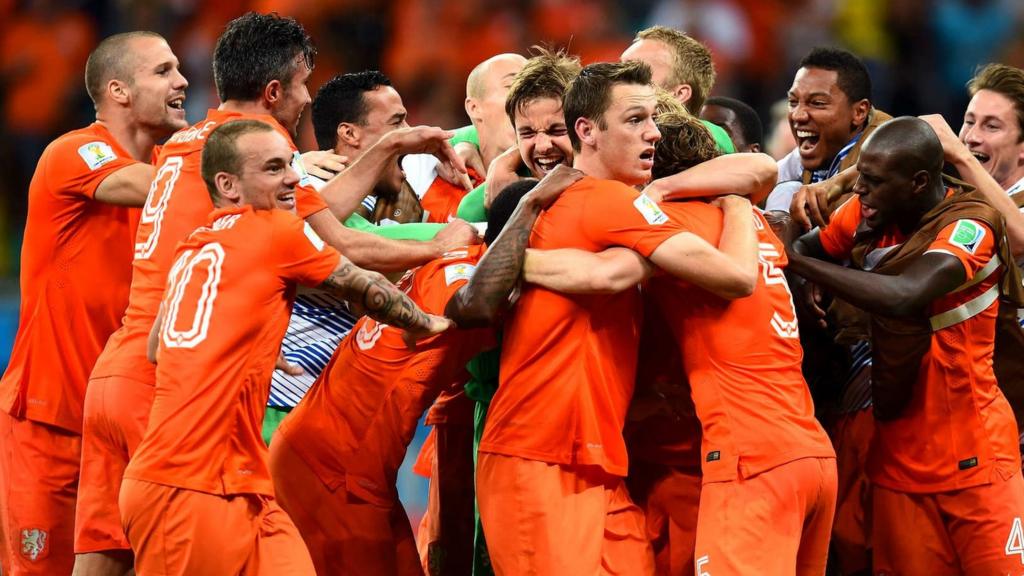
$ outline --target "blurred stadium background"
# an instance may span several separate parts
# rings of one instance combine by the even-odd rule
[[[328,78],[342,72],[379,68],[391,77],[410,111],[410,123],[456,127],[469,123],[462,109],[466,75],[475,64],[498,52],[525,52],[534,44],[568,48],[586,63],[616,59],[638,30],[656,23],[676,27],[705,42],[713,51],[718,77],[713,94],[737,97],[755,107],[769,134],[786,108],[776,104],[784,98],[799,59],[814,45],[840,45],[862,56],[872,72],[875,104],[895,115],[939,112],[958,127],[967,101],[964,86],[977,66],[994,60],[1024,68],[1024,2],[1017,0],[225,0],[0,0],[0,359],[5,368],[17,325],[19,256],[28,182],[41,152],[56,135],[90,123],[94,114],[83,85],[84,62],[97,40],[117,32],[148,28],[168,38],[190,83],[186,105],[190,123],[203,118],[206,109],[217,105],[210,63],[213,45],[228,20],[249,10],[274,11],[299,19],[315,40],[319,52],[309,86],[311,94]],[[425,504],[425,482],[403,472],[399,486],[414,522]],[[302,123],[299,146],[305,150],[315,146],[307,112]],[[416,454],[421,433],[409,454]]]

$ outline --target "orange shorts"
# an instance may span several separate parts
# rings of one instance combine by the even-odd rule
[[[630,469],[627,483],[631,497],[642,508],[646,520],[647,536],[653,546],[656,574],[663,575],[693,574],[697,522],[702,480],[700,472],[633,459],[630,463]]]
[[[938,494],[912,494],[894,491],[874,485],[874,574],[913,576],[1024,574],[1024,527],[1020,524],[1024,518],[1024,478],[1017,472],[1007,480],[999,478],[991,484]]]
[[[0,410],[0,521],[4,547],[0,554],[5,574],[13,576],[70,574],[74,563],[73,530],[82,438],[77,434],[41,423],[15,418]]]
[[[122,528],[118,502],[121,481],[129,459],[142,439],[148,420],[154,392],[152,384],[118,376],[90,379],[85,396],[82,447],[82,466],[75,520],[75,553],[82,553],[131,549]]]
[[[610,475],[599,468],[587,466],[572,467],[489,453],[480,453],[477,478],[478,505],[491,561],[496,575],[546,574],[654,574],[653,553],[645,534],[643,513],[631,500],[621,477]]]
[[[318,574],[363,574],[422,575],[411,526],[405,512],[397,498],[392,506],[385,507],[367,502],[347,493],[343,485],[332,492],[308,466],[306,462],[291,449],[287,435],[278,435],[270,448],[270,467],[279,504],[293,520],[306,544]]]
[[[831,458],[804,458],[792,461],[749,478],[723,482],[708,482],[702,487],[697,531],[695,573],[699,576],[712,573],[716,576],[762,574],[824,575],[825,571],[831,530],[836,503],[837,479],[835,460]]]
[[[832,547],[835,562],[841,574],[852,574],[869,570],[871,563],[871,485],[866,475],[865,465],[875,426],[872,407],[840,416],[832,427],[830,436],[837,455],[838,489],[835,519],[833,524]]]
[[[236,495],[227,497],[126,478],[122,483],[119,502],[125,532],[135,552],[135,571],[141,576],[222,576],[226,575],[257,576],[313,576],[315,572],[309,555],[292,521],[271,497],[252,495]]]

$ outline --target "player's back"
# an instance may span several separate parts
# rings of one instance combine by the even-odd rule
[[[327,247],[293,214],[278,210],[255,211],[247,207],[215,210],[206,226],[198,229],[179,245],[164,299],[164,319],[160,334],[156,387],[148,430],[124,476],[217,494],[248,492],[272,494],[266,463],[266,448],[259,433],[267,398],[270,376],[287,324],[296,283],[319,285],[337,264],[337,253]]]
[[[443,389],[468,379],[464,366],[474,355],[493,341],[490,329],[452,330],[419,342],[414,351],[403,341],[403,331],[364,316],[341,343],[324,372],[279,430],[291,447],[328,486],[346,485],[346,489],[362,498],[387,506],[395,499],[395,478],[420,418]],[[485,249],[480,245],[451,252],[410,272],[399,284],[423,311],[442,316],[447,303],[471,277]],[[323,445],[318,439],[332,437],[331,445]]]
[[[814,416],[814,407],[801,371],[802,354],[792,298],[782,270],[787,262],[784,248],[760,214],[755,214],[759,251],[759,276],[754,292],[750,297],[727,301],[699,288],[660,276],[650,281],[650,295],[660,304],[661,312],[669,318],[683,354],[684,365],[703,430],[703,467],[706,481],[735,479],[738,470],[745,478],[801,457],[834,457],[830,442]],[[717,246],[724,220],[720,209],[701,202],[662,205],[667,213],[691,231]]]
[[[146,344],[148,335],[157,314],[178,243],[204,223],[214,206],[200,172],[202,151],[208,135],[219,126],[227,122],[244,118],[262,120],[284,133],[271,116],[253,115],[221,110],[209,110],[206,119],[173,135],[163,147],[157,160],[157,173],[143,210],[135,238],[130,297],[121,328],[111,337],[92,374],[94,378],[113,375],[126,376],[151,384],[155,376],[152,365],[146,361]]]
[[[97,201],[93,196],[103,180],[113,172],[136,162],[105,127],[98,123],[63,135],[45,148],[29,186],[27,218],[21,256],[21,299],[19,328],[8,369],[0,389],[0,407],[14,414],[76,431],[81,429],[81,410],[87,378],[108,336],[116,329],[127,302],[130,280],[131,242],[138,211]]]

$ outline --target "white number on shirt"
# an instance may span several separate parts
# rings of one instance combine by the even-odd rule
[[[166,314],[161,331],[161,336],[164,346],[170,348],[193,348],[207,338],[213,308],[218,292],[225,252],[219,243],[209,243],[197,251],[190,250],[183,253],[175,263],[170,272],[167,291],[165,296]],[[197,291],[188,289],[196,276],[195,271],[205,272],[205,278],[199,275],[202,280],[191,320],[179,318],[183,300],[188,293]],[[179,324],[182,320],[186,321],[184,329],[178,329]]]
[[[145,259],[151,256],[159,240],[161,225],[165,211],[180,173],[183,161],[181,157],[173,156],[167,158],[158,170],[150,187],[146,202],[143,208],[135,244],[135,259]]]
[[[772,315],[771,324],[776,333],[783,338],[799,338],[795,308],[790,290],[782,269],[775,266],[775,262],[779,259],[780,255],[774,243],[759,243],[758,257],[762,276],[766,286],[770,289],[778,290],[780,286],[785,291],[788,304],[785,310],[775,310]]]

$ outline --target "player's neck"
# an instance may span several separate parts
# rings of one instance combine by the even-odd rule
[[[485,168],[490,166],[492,161],[507,150],[504,149],[498,149],[494,142],[494,138],[487,138],[483,132],[477,131],[480,138],[480,151],[483,164]]]
[[[1008,174],[1002,181],[998,182],[1001,187],[1005,190],[1009,190],[1016,184],[1024,178],[1024,163]]]
[[[147,130],[134,123],[125,115],[111,113],[106,110],[99,110],[96,115],[96,121],[108,129],[119,144],[136,160],[144,162],[150,162],[153,148],[159,139]]]
[[[588,176],[599,179],[614,179],[612,173],[595,154],[588,154],[586,150],[576,153],[574,158],[573,167],[581,171]]]
[[[223,102],[218,108],[219,110],[244,114],[265,115],[271,115],[271,110],[265,106],[262,100],[254,100],[246,101],[234,99]]]

